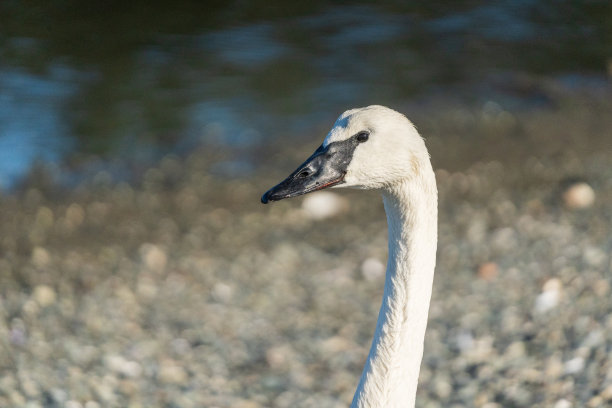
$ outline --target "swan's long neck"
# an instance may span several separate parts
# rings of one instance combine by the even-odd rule
[[[435,180],[431,165],[427,165],[416,178],[396,185],[383,194],[384,205],[388,220],[389,254],[383,298],[372,346],[351,408],[397,407],[408,408],[414,406],[431,294],[435,263],[437,239],[437,194]]]

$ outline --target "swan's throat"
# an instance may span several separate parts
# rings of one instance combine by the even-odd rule
[[[423,344],[431,295],[437,243],[437,195],[433,171],[428,167],[427,172],[416,179],[401,183],[383,194],[384,204],[388,222],[389,254],[383,299],[372,345],[353,403],[351,407],[366,407],[405,408],[414,406],[418,378],[423,351]]]

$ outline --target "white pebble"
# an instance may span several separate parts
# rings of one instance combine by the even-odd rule
[[[142,368],[139,363],[134,361],[130,361],[126,359],[120,355],[107,355],[104,361],[106,366],[111,370],[127,377],[139,377],[142,372]]]
[[[563,199],[566,206],[571,209],[582,209],[587,208],[592,206],[595,200],[595,193],[591,186],[584,182],[580,182],[571,185],[567,188],[563,194]]]
[[[543,289],[542,293],[538,295],[535,301],[534,311],[537,313],[543,313],[555,308],[558,304],[561,298],[561,291],[562,285],[560,280],[556,278],[551,278],[543,284]]]
[[[315,220],[320,220],[332,217],[337,215],[344,211],[348,206],[346,200],[331,192],[317,192],[319,193],[312,194],[305,197],[302,203],[302,208],[308,217]]]
[[[375,280],[383,276],[385,271],[385,267],[383,263],[379,260],[375,258],[368,258],[361,264],[361,271],[363,276],[366,280],[371,281]]]
[[[188,379],[188,374],[181,366],[175,365],[172,363],[163,363],[159,369],[158,378],[162,383],[171,384],[177,384],[186,382]]]
[[[166,266],[167,262],[167,254],[163,249],[156,245],[149,243],[145,243],[140,247],[139,251],[142,259],[147,268],[152,271],[159,273],[163,272]]]
[[[570,402],[568,400],[564,399],[560,399],[554,404],[554,408],[571,408],[572,406]]]
[[[576,374],[580,372],[584,369],[585,363],[584,359],[581,357],[577,357],[572,359],[565,362],[564,365],[564,373],[567,374]]]
[[[212,292],[214,299],[222,303],[226,303],[230,301],[233,295],[233,291],[232,287],[227,284],[218,282],[214,286]]]
[[[56,294],[53,288],[49,286],[45,285],[39,285],[34,288],[32,295],[32,299],[36,302],[42,307],[46,307],[52,305],[56,300]]]

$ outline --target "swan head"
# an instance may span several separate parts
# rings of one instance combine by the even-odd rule
[[[349,110],[341,114],[319,148],[301,165],[283,181],[266,192],[262,197],[262,202],[275,201],[300,195],[330,187],[348,187],[364,189],[387,189],[404,180],[414,178],[425,163],[429,163],[429,156],[423,140],[411,122],[403,115],[389,108],[376,105]]]

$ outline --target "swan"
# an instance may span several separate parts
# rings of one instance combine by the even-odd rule
[[[350,408],[377,408],[414,407],[436,260],[437,236],[437,190],[435,177],[424,141],[410,121],[401,113],[386,107],[374,105],[350,110],[341,114],[319,148],[301,165],[283,181],[266,192],[261,199],[263,204],[331,187],[346,187],[378,190],[382,194],[388,225],[388,261],[382,302],[370,351]]]

